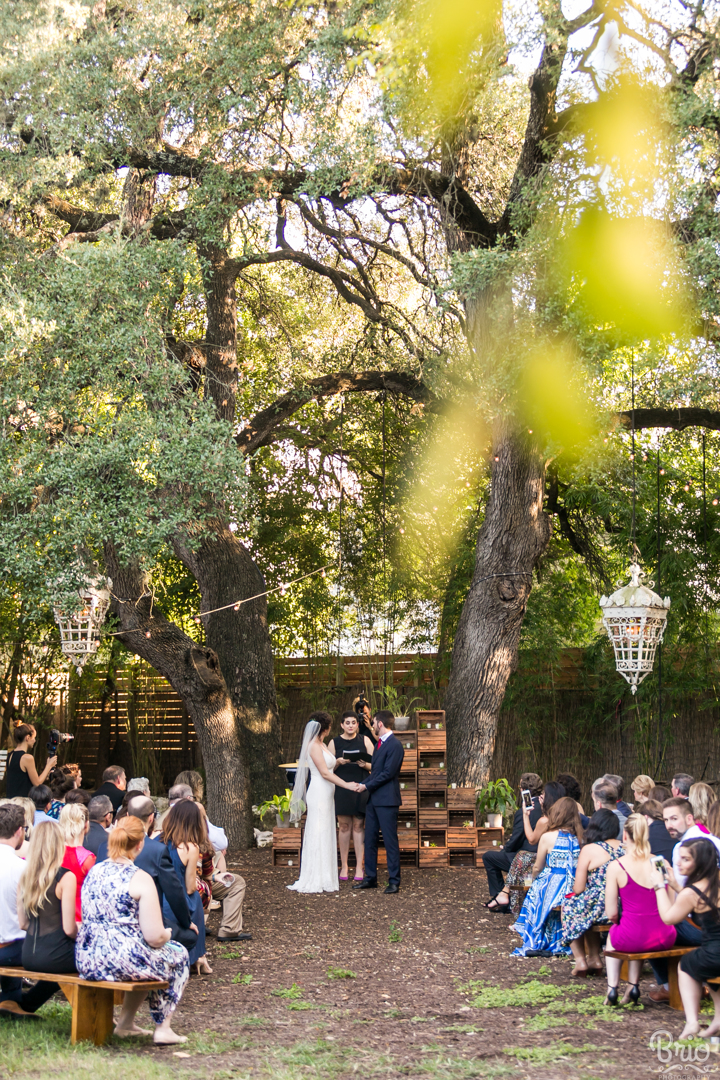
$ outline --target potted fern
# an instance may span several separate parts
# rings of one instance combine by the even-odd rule
[[[290,822],[290,802],[292,794],[292,790],[286,787],[284,795],[275,795],[261,804],[252,807],[253,813],[260,818],[261,823],[266,816],[274,813],[276,817],[276,823],[278,827],[288,826]]]
[[[517,808],[517,803],[514,792],[507,779],[502,778],[495,781],[491,781],[478,792],[477,801],[478,813],[486,815],[490,827],[501,827],[506,812],[514,813]]]
[[[382,691],[384,707],[393,712],[395,719],[395,731],[401,731],[408,730],[410,723],[410,712],[415,703],[420,703],[421,699],[417,698],[410,699],[408,695],[402,694],[393,685],[386,685]]]

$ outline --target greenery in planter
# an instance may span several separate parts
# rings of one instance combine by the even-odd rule
[[[292,790],[286,787],[284,795],[275,795],[270,799],[258,805],[252,807],[253,813],[262,821],[266,816],[274,814],[286,819],[290,812],[290,801],[292,794]]]
[[[398,691],[396,687],[392,685],[386,685],[381,692],[383,700],[383,707],[393,712],[395,717],[402,716],[409,716],[412,709],[416,704],[421,704],[421,699],[417,697],[411,699],[409,694],[404,694]]]
[[[505,816],[507,810],[514,813],[517,808],[517,803],[514,792],[507,779],[502,778],[495,781],[491,781],[478,793],[477,800],[478,812],[486,814],[501,814]]]

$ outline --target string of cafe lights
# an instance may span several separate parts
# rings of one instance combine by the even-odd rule
[[[231,609],[238,611],[242,605],[278,592],[283,595],[293,586],[302,581],[319,574],[322,578],[326,577],[326,572],[332,564],[325,565],[277,586],[249,597],[234,601],[221,606],[203,611],[192,618],[199,625],[204,617],[218,612]],[[132,628],[106,634],[107,637],[121,636],[133,633],[142,633],[148,639],[152,637],[152,631],[139,628]],[[134,603],[136,606],[140,599],[153,594],[143,593],[136,601],[119,598],[113,594],[113,598],[120,603]]]

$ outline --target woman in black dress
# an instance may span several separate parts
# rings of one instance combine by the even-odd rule
[[[64,835],[59,825],[53,821],[44,821],[35,827],[29,846],[25,869],[19,888],[18,914],[21,928],[27,931],[22,950],[22,963],[26,970],[62,974],[75,974],[76,902],[77,880],[73,872],[61,867],[66,847]]]
[[[6,776],[6,792],[8,798],[27,797],[31,788],[43,784],[57,762],[57,756],[48,757],[44,770],[38,775],[31,749],[35,744],[37,736],[33,725],[21,723],[16,725],[12,733],[15,749],[8,758]]]
[[[356,860],[356,870],[355,881],[362,881],[364,865],[364,838],[365,808],[368,796],[366,792],[358,793],[344,788],[335,787],[335,809],[339,826],[339,847],[341,855],[340,881],[348,881],[348,861],[351,830]],[[354,712],[344,712],[341,722],[341,734],[333,739],[330,749],[336,758],[335,773],[347,783],[364,783],[371,768],[371,760],[374,748],[370,739],[358,731],[358,721]]]
[[[700,947],[684,955],[680,961],[678,979],[687,1024],[679,1038],[691,1038],[700,1033],[699,1012],[703,983],[707,985],[712,998],[715,1012],[712,1024],[700,1034],[706,1038],[720,1033],[720,988],[706,983],[707,979],[720,977],[720,884],[718,875],[717,852],[713,843],[703,837],[681,842],[677,870],[686,877],[685,887],[680,890],[669,863],[665,862],[665,874],[658,870],[653,871],[653,886],[657,900],[658,911],[663,922],[669,925],[677,925],[690,916],[701,926],[702,938]],[[671,902],[666,890],[666,880],[676,891],[675,903]]]

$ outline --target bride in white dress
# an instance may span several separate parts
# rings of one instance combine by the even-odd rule
[[[334,775],[336,759],[323,744],[329,733],[332,722],[331,716],[325,712],[317,712],[312,715],[305,729],[291,802],[291,821],[299,821],[306,808],[307,816],[303,839],[300,878],[289,889],[304,893],[330,892],[339,890],[334,789],[335,785],[357,791],[357,785],[349,783]],[[309,769],[311,782],[306,782]]]

